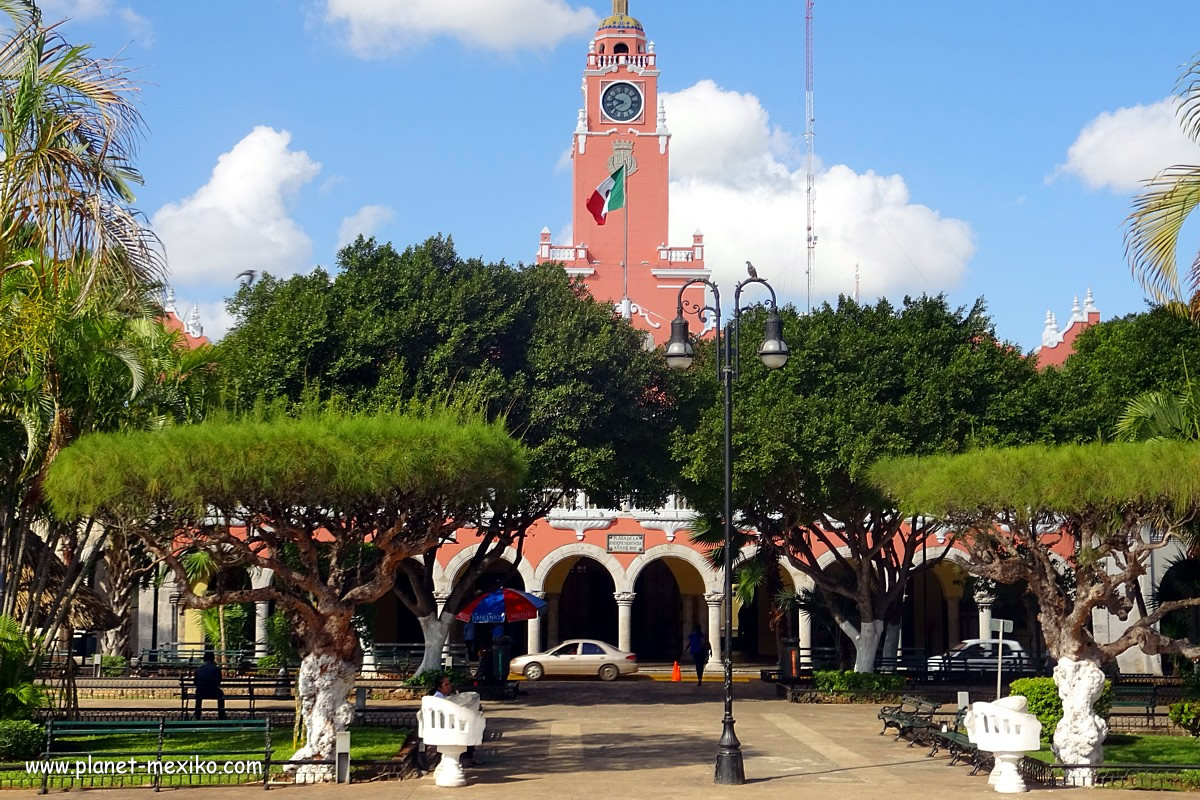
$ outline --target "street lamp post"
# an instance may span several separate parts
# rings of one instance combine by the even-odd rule
[[[724,706],[723,728],[718,747],[715,770],[715,784],[738,785],[745,783],[743,758],[732,715],[732,530],[732,386],[738,372],[738,355],[732,339],[737,336],[741,311],[740,296],[746,285],[757,283],[766,287],[771,294],[763,344],[759,350],[759,357],[768,368],[780,368],[787,362],[788,349],[781,336],[782,324],[778,314],[775,291],[765,280],[754,276],[737,284],[734,293],[732,330],[722,336],[719,288],[709,280],[701,278],[690,279],[680,288],[677,301],[677,315],[671,326],[671,336],[666,352],[667,363],[673,368],[686,369],[691,365],[694,354],[689,338],[688,323],[684,316],[684,291],[693,284],[703,284],[712,290],[713,304],[696,308],[693,312],[702,323],[710,312],[716,323],[716,358],[718,375],[723,385],[724,405]]]

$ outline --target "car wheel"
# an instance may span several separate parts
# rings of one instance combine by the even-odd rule
[[[600,679],[604,681],[611,681],[616,680],[619,676],[619,670],[615,665],[607,664],[600,668],[599,673]]]
[[[544,670],[542,666],[535,662],[526,666],[523,673],[526,678],[531,681],[539,681],[544,675]]]

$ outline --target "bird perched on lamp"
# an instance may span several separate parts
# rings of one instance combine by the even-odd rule
[[[747,260],[746,265],[748,273],[751,278],[758,278],[757,270],[749,260]]]

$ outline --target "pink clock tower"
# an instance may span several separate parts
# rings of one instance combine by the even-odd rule
[[[584,107],[579,110],[571,150],[573,165],[573,243],[553,244],[548,227],[542,230],[537,262],[562,262],[569,274],[582,276],[594,296],[614,302],[619,312],[650,333],[657,345],[669,338],[669,321],[674,318],[678,291],[687,278],[707,277],[702,233],[696,232],[689,247],[668,247],[668,226],[670,133],[666,124],[666,112],[657,92],[659,73],[654,43],[647,40],[642,24],[628,14],[628,0],[613,0],[613,14],[602,21],[588,49],[582,87]],[[625,208],[609,212],[603,225],[597,223],[585,204],[597,187],[622,165],[627,175]],[[689,289],[697,302],[703,299],[703,288],[698,285]]]

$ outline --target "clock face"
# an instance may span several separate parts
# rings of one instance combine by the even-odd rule
[[[611,84],[604,89],[601,100],[601,105],[605,115],[612,120],[623,122],[632,120],[641,113],[643,102],[641,93],[633,84],[621,82]]]

